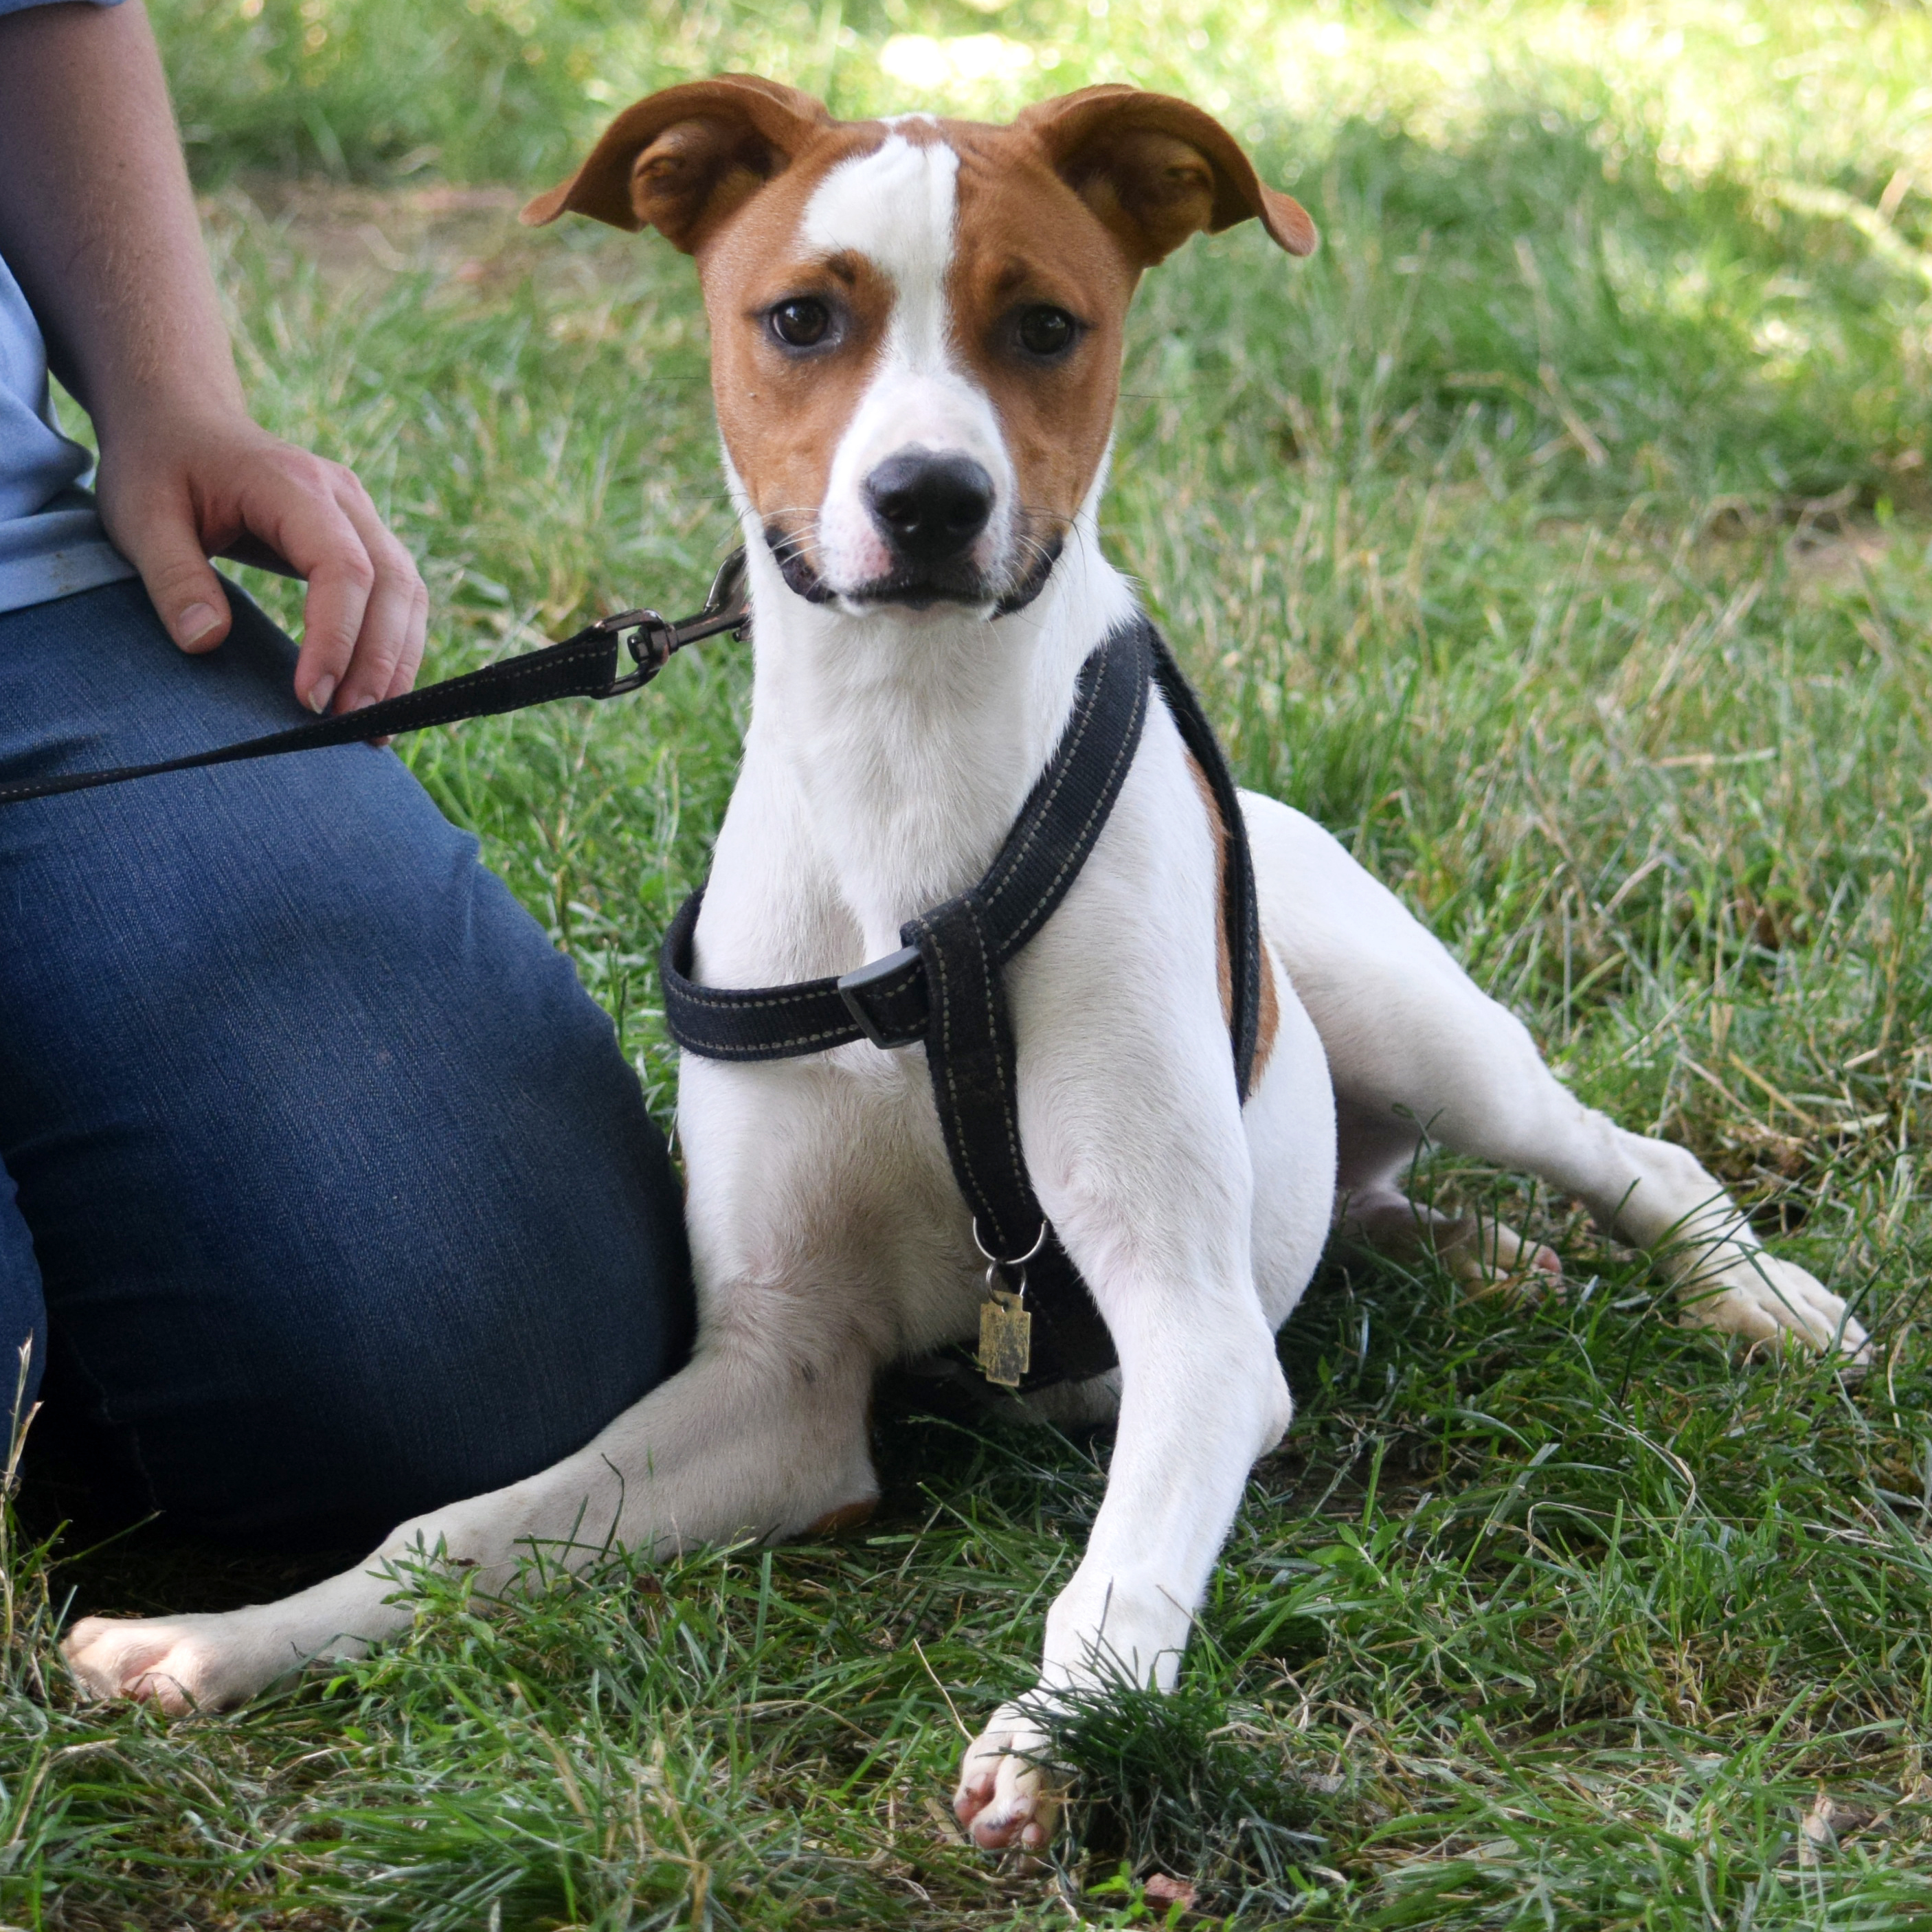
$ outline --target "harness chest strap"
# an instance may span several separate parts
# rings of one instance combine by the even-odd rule
[[[668,1028],[680,1046],[705,1058],[748,1061],[798,1057],[866,1039],[882,1048],[922,1042],[951,1166],[986,1252],[1003,1258],[1027,1256],[1024,1296],[1032,1322],[1030,1365],[1018,1385],[1029,1388],[1101,1373],[1116,1362],[1111,1338],[1086,1286],[1048,1224],[1027,1172],[1018,1136],[1016,1053],[1003,969],[1057,908],[1097,841],[1130,770],[1155,682],[1208,784],[1225,830],[1222,911],[1231,967],[1230,1030],[1238,1090],[1245,1100],[1256,1049],[1260,1002],[1260,947],[1252,865],[1234,784],[1211,728],[1156,628],[1143,617],[1114,632],[1087,659],[1062,740],[986,875],[962,894],[906,922],[901,950],[838,977],[742,990],[703,986],[690,978],[702,890],[687,898],[666,935],[662,969]]]

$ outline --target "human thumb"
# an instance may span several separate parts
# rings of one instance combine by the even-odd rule
[[[132,530],[117,532],[119,546],[138,570],[155,609],[176,645],[184,651],[197,654],[212,650],[225,639],[230,626],[230,612],[223,587],[203,553],[194,523],[182,507],[170,505]]]

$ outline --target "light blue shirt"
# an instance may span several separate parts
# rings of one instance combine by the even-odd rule
[[[0,612],[42,602],[137,574],[108,541],[86,487],[92,460],[85,448],[61,434],[52,407],[45,346],[40,330],[12,272],[0,258]],[[18,11],[44,0],[0,0],[0,14]]]

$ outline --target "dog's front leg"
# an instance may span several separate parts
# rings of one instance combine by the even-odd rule
[[[1116,936],[1147,922],[1136,899],[1156,864],[1122,868],[1118,896],[1087,879],[1016,978],[1023,1138],[1036,1191],[1104,1315],[1120,1358],[1122,1398],[1107,1490],[1082,1562],[1048,1612],[1042,1672],[1036,1690],[999,1710],[967,1752],[954,1803],[980,1846],[1042,1845],[1052,1832],[1054,1785],[1042,1716],[1076,1694],[1124,1682],[1168,1688],[1252,1462],[1280,1440],[1292,1410],[1252,1270],[1253,1172],[1214,991],[1211,900],[1159,928],[1167,955],[1139,962],[1093,940],[1094,929]],[[1324,1106],[1301,1110],[1308,1144],[1286,1154],[1332,1174],[1332,1120]],[[1326,1196],[1314,1208],[1318,1245]]]
[[[281,1601],[219,1614],[136,1620],[87,1618],[76,1624],[63,1649],[82,1687],[96,1695],[146,1697],[168,1710],[232,1708],[314,1658],[350,1658],[408,1626],[415,1610],[395,1567],[432,1558],[476,1569],[480,1592],[501,1593],[534,1546],[554,1545],[570,1568],[582,1567],[614,1544],[660,1552],[699,1543],[795,1533],[868,1499],[874,1491],[865,1430],[871,1366],[826,1354],[808,1358],[754,1347],[730,1333],[707,1340],[687,1368],[626,1412],[583,1450],[534,1478],[424,1515],[401,1526],[362,1564]]]
[[[1171,1689],[1190,1628],[1239,1503],[1250,1466],[1277,1442],[1292,1417],[1292,1405],[1258,1302],[1214,1294],[1211,1283],[1115,1277],[1102,1297],[1122,1360],[1122,1395],[1116,1444],[1105,1498],[1082,1562],[1048,1612],[1042,1672],[1037,1690],[999,1708],[964,1754],[955,1810],[981,1846],[1043,1846],[1052,1832],[1057,1783],[1043,1718],[1064,1703],[1064,1692],[1100,1691],[1123,1682]]]

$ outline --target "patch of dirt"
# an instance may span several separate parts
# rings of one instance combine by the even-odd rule
[[[1863,573],[1875,570],[1886,560],[1894,540],[1893,532],[1876,526],[1847,524],[1830,534],[1814,526],[1801,526],[1787,542],[1786,553],[1794,578],[1800,584],[1832,589],[1856,584]]]
[[[378,190],[264,177],[250,178],[202,201],[204,219],[256,214],[276,226],[292,250],[314,262],[332,294],[361,286],[381,286],[399,274],[429,272],[438,280],[472,287],[499,286],[521,279],[556,251],[542,248],[542,232],[523,228],[516,218],[526,195],[512,187],[430,185],[422,188]]]

